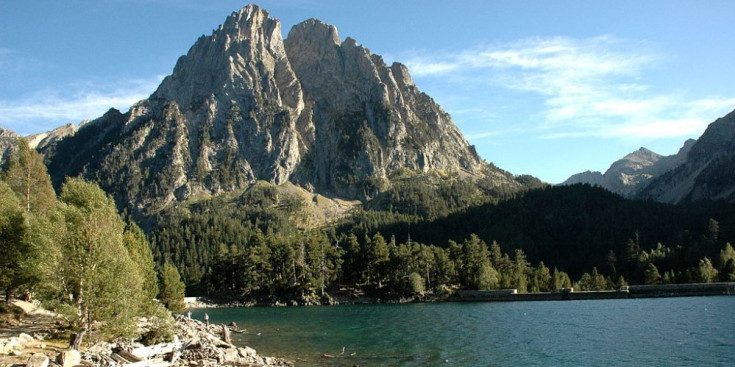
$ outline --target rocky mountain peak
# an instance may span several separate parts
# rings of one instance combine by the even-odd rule
[[[323,22],[317,19],[311,18],[293,26],[289,32],[287,38],[293,45],[300,45],[304,48],[309,48],[317,52],[334,47],[338,47],[342,44],[336,27]]]
[[[616,161],[606,170],[604,174],[599,172],[586,172],[573,175],[562,184],[565,185],[580,183],[586,183],[599,186],[626,197],[633,197],[651,181],[655,177],[666,171],[671,169],[678,164],[676,156],[662,156],[644,147],[642,147],[637,150]]]
[[[350,37],[341,42],[336,27],[312,18],[294,26],[286,39],[282,39],[280,22],[254,4],[232,13],[211,35],[199,38],[150,97],[138,103],[127,113],[108,114],[82,127],[72,139],[65,139],[50,154],[52,175],[58,183],[63,177],[82,174],[97,181],[133,211],[142,211],[197,197],[244,189],[260,180],[278,184],[291,182],[313,190],[347,198],[367,198],[384,188],[391,172],[400,169],[419,171],[441,170],[479,176],[491,174],[498,185],[519,186],[512,175],[494,168],[481,160],[446,113],[430,97],[418,90],[405,66],[396,62],[388,67],[383,59]]]
[[[637,150],[625,156],[624,159],[631,161],[638,161],[647,163],[650,162],[655,162],[659,160],[662,156],[644,147],[642,147]]]
[[[15,138],[19,137],[19,135],[13,131],[11,130],[0,127],[0,138]]]
[[[613,163],[610,167],[608,171],[627,174],[629,175],[633,173],[633,171],[639,171],[645,168],[653,165],[660,160],[663,156],[660,155],[646,148],[642,147],[637,150],[627,155],[623,158]]]
[[[701,200],[723,200],[735,203],[735,136],[735,110],[726,115],[712,122],[696,142],[690,139],[684,145],[676,156],[677,166],[657,177],[638,195],[642,198],[648,198],[670,203],[695,202]]]
[[[268,12],[256,5],[251,4],[238,11],[232,13],[218,29],[214,34],[224,34],[230,37],[230,41],[238,41],[249,40],[255,43],[260,43],[265,40],[259,39],[265,36],[272,36],[278,33],[280,34],[281,27],[280,23],[277,19],[271,18]],[[273,40],[269,43],[273,44],[279,41]]]

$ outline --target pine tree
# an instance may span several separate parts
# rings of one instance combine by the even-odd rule
[[[378,287],[382,287],[382,283],[384,272],[383,266],[389,262],[389,253],[388,246],[383,236],[378,233],[376,233],[370,241],[366,243],[365,254],[367,273],[367,284],[371,285],[373,280],[377,279]]]
[[[110,335],[132,335],[136,330],[136,319],[140,314],[140,290],[143,283],[139,266],[131,259],[123,241],[124,223],[117,213],[114,203],[97,185],[80,179],[70,179],[63,185],[61,197],[61,214],[65,225],[59,241],[64,257],[58,264],[61,282],[58,286],[60,301],[70,304],[76,312],[66,315],[73,320],[78,332],[72,343],[73,349],[79,349],[85,335],[95,331]],[[93,329],[98,325],[104,325],[103,329]]]
[[[4,175],[4,179],[15,193],[22,199],[22,205],[25,211],[31,213],[45,213],[51,209],[55,204],[56,196],[51,184],[51,181],[41,155],[29,147],[27,142],[23,138],[17,141],[17,151],[8,158],[7,169]]]
[[[570,278],[566,272],[560,271],[556,268],[554,268],[553,275],[553,287],[552,291],[559,291],[563,289],[568,289],[572,287]]]
[[[551,274],[549,270],[545,265],[543,261],[541,261],[538,266],[535,270],[535,284],[537,288],[537,291],[544,292],[551,292],[553,287]]]
[[[529,268],[529,264],[526,258],[525,254],[522,249],[516,249],[515,254],[515,258],[513,274],[513,286],[521,293],[527,292],[527,275]]]
[[[184,305],[185,287],[177,268],[172,264],[167,262],[162,266],[160,274],[160,281],[158,298],[161,303],[173,313],[179,313],[183,311],[185,307]]]
[[[25,216],[19,205],[19,201],[9,186],[4,182],[0,180],[0,254],[0,290],[4,291],[6,302],[14,297],[18,288],[29,282],[32,275],[28,270],[28,265],[31,255],[31,250],[26,240],[28,228]]]
[[[158,279],[155,268],[155,263],[150,248],[149,244],[143,231],[134,223],[129,223],[126,228],[123,234],[123,242],[128,250],[131,260],[137,264],[140,271],[140,275],[143,283],[142,288],[140,293],[142,300],[141,302],[145,312],[152,310],[155,297],[159,294],[158,283]]]
[[[708,283],[713,282],[717,280],[718,272],[714,267],[711,262],[709,258],[705,257],[699,261],[696,274],[697,281],[704,283]]]
[[[658,284],[661,280],[661,276],[657,268],[653,263],[649,263],[649,264],[644,273],[644,280],[646,284]]]
[[[717,269],[721,271],[725,269],[728,262],[735,260],[735,250],[730,243],[726,243],[723,249],[721,250],[717,259]]]

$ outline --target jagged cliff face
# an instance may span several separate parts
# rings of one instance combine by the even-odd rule
[[[284,43],[287,55],[309,100],[313,105],[311,112],[314,134],[304,137],[309,147],[304,157],[304,163],[296,176],[297,180],[340,191],[350,188],[357,189],[354,184],[368,177],[386,177],[390,171],[400,168],[425,171],[432,169],[449,170],[462,170],[478,174],[483,167],[483,163],[452,122],[450,117],[428,96],[417,89],[405,66],[398,63],[387,66],[381,57],[373,54],[350,37],[341,43],[335,27],[312,19],[293,27]]]
[[[702,200],[724,200],[730,202],[735,202],[735,111],[734,111],[710,124],[703,134],[691,148],[683,162],[674,169],[669,171],[653,180],[640,194],[640,198],[649,198],[668,203],[679,203],[694,202]]]
[[[518,185],[509,174],[493,169],[479,158],[443,110],[429,97],[416,88],[406,68],[400,64],[386,65],[381,58],[351,39],[341,42],[335,27],[312,19],[296,25],[284,43],[279,21],[260,8],[251,5],[233,14],[209,36],[200,37],[186,55],[179,59],[172,73],[147,100],[141,101],[124,114],[114,110],[80,128],[76,134],[45,149],[52,176],[57,184],[66,176],[83,175],[100,183],[128,207],[139,211],[187,199],[194,195],[207,195],[244,188],[260,179],[277,184],[290,181],[312,189],[349,197],[370,196],[393,169],[464,171],[471,175],[492,174],[500,185]]]

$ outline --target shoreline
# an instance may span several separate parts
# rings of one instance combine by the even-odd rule
[[[67,338],[58,337],[63,333],[62,318],[58,314],[41,308],[37,302],[28,302],[15,300],[11,303],[23,312],[18,319],[4,320],[0,327],[0,366],[73,366],[80,365],[84,366],[135,367],[186,367],[190,366],[211,367],[224,365],[237,366],[275,366],[290,367],[296,363],[284,358],[263,356],[257,353],[255,349],[245,345],[240,346],[233,344],[230,338],[230,327],[220,324],[207,324],[179,315],[171,317],[173,340],[144,346],[142,339],[126,339],[122,338],[107,342],[103,341],[88,345],[78,351],[69,349]],[[143,318],[138,321],[138,329],[144,334],[151,326],[151,319]]]
[[[186,297],[185,305],[187,309],[229,308],[250,307],[303,307],[371,304],[396,304],[450,302],[506,302],[551,301],[652,298],[735,295],[735,282],[720,282],[718,283],[695,283],[656,285],[631,285],[619,290],[587,291],[576,291],[569,289],[553,292],[517,293],[517,289],[483,290],[459,290],[450,295],[417,297],[393,299],[384,299],[377,297],[344,297],[338,296],[332,297],[330,303],[322,304],[299,304],[295,301],[252,302],[244,303],[240,302],[218,303],[202,297]]]

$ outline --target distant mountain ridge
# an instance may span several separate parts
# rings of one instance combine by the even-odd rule
[[[684,143],[677,154],[669,156],[662,156],[648,149],[643,147],[614,162],[604,173],[588,171],[573,175],[560,185],[567,185],[583,183],[599,186],[625,197],[632,198],[655,177],[681,164],[685,159],[688,152],[696,141],[691,139]]]
[[[64,177],[81,175],[97,182],[129,210],[149,213],[176,202],[243,189],[261,180],[276,184],[291,182],[313,191],[350,198],[367,198],[375,195],[388,185],[390,173],[400,169],[419,172],[438,171],[456,172],[467,177],[490,177],[498,186],[523,187],[513,176],[483,161],[442,109],[428,96],[417,89],[405,66],[397,63],[387,66],[381,57],[349,38],[341,42],[335,27],[313,19],[295,25],[284,42],[279,21],[257,6],[250,5],[230,15],[211,35],[200,37],[150,97],[136,104],[126,114],[114,109],[81,127],[74,134],[39,149],[45,154],[53,181],[58,184]]]
[[[723,200],[731,203],[735,202],[735,110],[710,124],[702,135],[691,148],[683,162],[672,169],[656,177],[639,193],[638,197],[669,203],[691,203],[704,200],[708,201]]]
[[[599,186],[628,198],[649,199],[671,204],[690,203],[701,201],[726,201],[731,203],[735,202],[735,110],[711,123],[699,139],[688,139],[676,155],[661,156],[647,149],[642,148],[613,163],[605,173],[589,171],[573,175],[560,185],[583,183]]]

